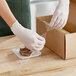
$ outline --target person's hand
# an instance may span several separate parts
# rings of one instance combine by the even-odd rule
[[[59,28],[62,29],[66,24],[68,19],[69,11],[69,0],[59,0],[59,3],[53,15],[51,22],[50,21],[50,26],[55,29]]]
[[[22,25],[17,22],[19,21],[17,21],[12,25],[11,29],[14,34],[20,39],[25,46],[26,47],[32,51],[39,51],[43,49],[45,44],[45,39],[39,35],[35,32],[33,32],[33,31],[23,27]]]

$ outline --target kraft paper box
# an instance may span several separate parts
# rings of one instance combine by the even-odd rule
[[[46,46],[58,55],[64,59],[66,59],[75,58],[76,56],[76,14],[75,16],[76,10],[76,4],[72,3],[71,2],[70,9],[70,13],[68,21],[66,25],[61,31],[61,29],[53,30],[49,30],[51,31],[47,32],[46,39]],[[37,33],[41,35],[45,33],[46,31],[46,26],[49,26],[47,25],[42,21],[45,21],[49,23],[52,17],[53,16],[44,16],[42,17],[37,17]]]
[[[76,2],[76,0],[71,0],[69,1]]]

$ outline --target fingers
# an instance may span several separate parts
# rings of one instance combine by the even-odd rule
[[[58,17],[58,15],[53,15],[50,25],[52,27],[54,27],[54,25]]]
[[[63,19],[61,18],[57,18],[53,26],[53,28],[58,29],[58,28],[62,29],[66,24],[67,22],[67,18],[66,21],[63,17]]]
[[[32,50],[35,51],[41,51],[44,47],[44,45],[38,46],[40,45],[34,45]]]
[[[62,20],[62,15],[57,13],[58,14],[53,14],[57,16],[55,17],[53,17],[51,21],[51,24],[54,29],[55,29],[59,28],[62,23],[63,23]],[[55,19],[54,20],[54,18],[55,18]],[[53,22],[52,23],[52,21],[53,21]]]
[[[64,27],[67,22],[68,17],[67,19],[68,16],[65,14],[57,12],[55,12],[52,18],[50,25],[52,28],[56,29],[60,28],[60,29]],[[65,17],[65,15],[66,15],[66,16]]]
[[[54,24],[54,28],[56,28],[56,29],[60,27],[60,24],[64,23],[63,22],[60,16],[59,16],[55,22]]]
[[[35,51],[39,51],[43,49],[45,44],[45,39],[43,38],[39,39],[41,38],[37,39],[36,40],[35,44],[32,45],[33,48],[31,48]]]
[[[37,39],[41,41],[45,41],[45,39],[39,35],[37,33],[36,35]]]
[[[63,20],[62,18],[57,26],[57,28],[63,29],[62,28],[66,25],[67,21],[67,18],[65,19],[64,17]]]
[[[63,20],[61,19],[59,23],[56,25],[55,26],[56,29],[61,27],[62,23],[63,25]]]
[[[45,40],[43,41],[38,40],[36,45],[35,46],[35,47],[38,51],[43,49],[45,44]]]
[[[45,41],[38,41],[37,44],[40,45],[45,45]]]
[[[37,34],[36,36],[38,40],[37,41],[38,45],[42,45],[43,44],[44,46],[45,42],[45,38],[44,38]]]
[[[65,20],[61,26],[59,28],[61,29],[66,25],[67,21]]]
[[[30,47],[32,51],[39,51],[43,49],[45,44],[45,38],[42,37],[35,32],[34,35],[35,33],[34,37],[33,41],[34,40],[32,44],[30,44]]]

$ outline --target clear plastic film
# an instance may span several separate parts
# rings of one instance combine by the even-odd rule
[[[22,59],[26,59],[39,56],[41,55],[41,51],[32,52],[30,55],[31,56],[22,56],[20,53],[20,48],[16,48],[11,50],[14,51],[12,52],[16,54],[18,58]],[[43,21],[46,25],[46,29],[47,29],[45,33],[42,35],[41,36],[45,38],[46,38],[46,35],[48,31],[53,30],[53,28],[51,28],[49,23],[45,21]],[[21,48],[25,48],[26,47],[21,47]]]
[[[49,25],[51,24],[45,21],[42,22],[46,24],[46,32],[41,36],[45,38],[46,38],[46,36],[47,32],[54,29],[54,28]]]

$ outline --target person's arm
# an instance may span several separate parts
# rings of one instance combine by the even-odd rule
[[[8,25],[13,33],[20,39],[25,46],[26,47],[32,51],[38,51],[42,50],[45,44],[45,39],[39,35],[35,32],[33,32],[33,31],[23,27],[16,19],[12,13],[6,1],[7,0],[0,0],[0,15],[5,21]],[[26,10],[26,12],[27,12],[27,11]]]
[[[59,0],[59,2],[53,15],[52,19],[50,23],[50,26],[56,29],[58,28],[62,29],[66,24],[68,19],[69,13],[69,8],[70,0]]]
[[[10,10],[10,9],[6,1],[7,0],[0,0],[0,15],[5,21],[8,25],[10,28],[13,24],[14,23],[16,22],[16,19]]]

